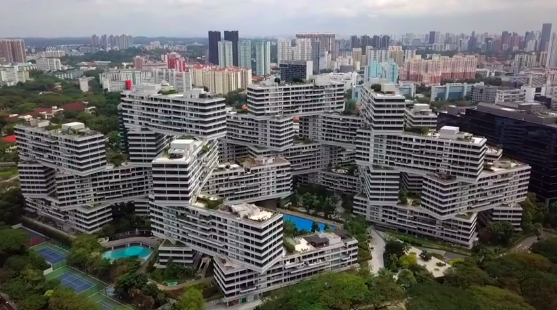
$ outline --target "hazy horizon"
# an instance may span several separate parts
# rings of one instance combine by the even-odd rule
[[[0,4],[0,12],[11,12],[0,19],[0,37],[56,38],[61,37],[89,37],[93,34],[130,34],[134,36],[157,37],[204,38],[209,30],[238,30],[241,37],[268,37],[291,36],[300,32],[332,32],[344,38],[351,35],[378,34],[426,33],[430,31],[461,33],[479,32],[498,33],[504,30],[522,33],[532,30],[541,30],[541,25],[546,22],[557,24],[557,1],[477,0],[460,1],[454,0],[425,0],[421,1],[401,0],[358,0],[345,3],[328,0],[42,0],[2,0]]]

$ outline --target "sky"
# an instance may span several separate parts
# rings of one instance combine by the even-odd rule
[[[93,34],[128,34],[140,36],[206,37],[208,30],[238,30],[241,37],[264,36],[289,36],[301,32],[332,32],[340,36],[375,34],[425,33],[431,31],[462,33],[479,32],[500,33],[504,30],[515,31],[522,34],[528,30],[541,30],[541,24],[547,21],[554,24],[553,30],[557,32],[557,0],[347,0],[343,1],[335,0],[0,0],[0,37],[66,37],[89,36]]]

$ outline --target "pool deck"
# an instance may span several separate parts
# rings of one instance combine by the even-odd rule
[[[343,228],[343,224],[340,222],[333,221],[309,215],[306,213],[280,208],[281,209],[276,209],[280,211],[280,213],[299,217],[314,221],[319,223],[328,224],[329,226],[333,226],[336,228]]]
[[[159,246],[160,242],[158,238],[154,237],[133,237],[129,238],[121,239],[110,241],[108,241],[101,244],[106,248],[118,247],[123,245],[132,244],[142,243],[149,246],[156,248]]]

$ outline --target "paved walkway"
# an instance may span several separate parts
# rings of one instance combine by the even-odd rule
[[[372,238],[372,239],[369,245],[371,250],[373,248],[371,251],[372,258],[369,262],[370,269],[373,273],[377,274],[380,269],[384,267],[384,261],[383,256],[385,248],[386,243],[384,238],[374,229],[371,227],[367,229]]]
[[[155,283],[160,290],[165,291],[170,291],[180,289],[189,286],[195,285],[197,284],[211,282],[214,278],[212,275],[211,277],[207,277],[205,278],[187,282],[183,283],[173,286],[169,286],[163,285],[155,281],[151,280],[151,282]]]
[[[113,247],[120,246],[132,243],[143,243],[150,246],[155,247],[159,247],[157,246],[161,243],[160,242],[156,237],[131,237],[129,238],[121,239],[110,241],[109,241],[102,243],[103,246],[109,248]]]

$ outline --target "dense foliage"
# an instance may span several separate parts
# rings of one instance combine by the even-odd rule
[[[555,238],[539,242],[534,248],[540,253],[547,256],[529,253],[500,254],[491,248],[477,247],[471,257],[455,261],[444,277],[436,279],[423,267],[418,265],[411,254],[406,254],[407,245],[394,240],[388,240],[386,249],[389,266],[392,271],[381,270],[378,275],[372,275],[363,267],[356,273],[338,273],[321,275],[275,293],[264,301],[258,310],[296,310],[317,309],[321,310],[388,309],[398,308],[410,310],[544,310],[557,309],[557,266],[547,258],[555,258]]]
[[[95,107],[95,113],[82,112],[67,110],[52,119],[53,123],[76,121],[84,122],[89,128],[107,134],[118,130],[117,106],[120,102],[120,95],[116,93],[103,93],[97,80],[90,81],[90,91],[86,93],[82,92],[76,83],[59,79],[42,73],[33,73],[34,80],[8,87],[0,87],[0,124],[0,129],[6,134],[13,134],[13,127],[16,123],[7,121],[6,117],[11,114],[25,114],[31,112],[36,108],[51,108],[55,106],[59,107],[65,104],[84,101],[88,103],[88,107]]]
[[[61,286],[59,280],[46,280],[42,272],[50,266],[45,262],[44,258],[33,251],[29,250],[28,245],[30,240],[25,231],[21,230],[3,227],[0,231],[0,289],[3,293],[8,294],[10,298],[18,304],[20,310],[100,310],[99,306],[82,296],[78,295],[74,292]]]

